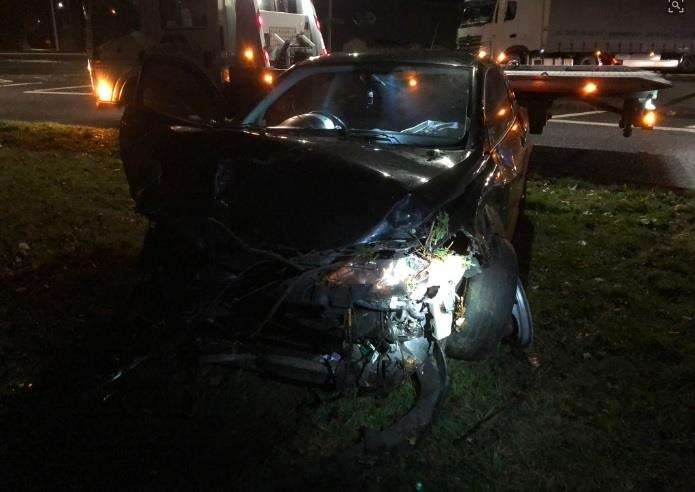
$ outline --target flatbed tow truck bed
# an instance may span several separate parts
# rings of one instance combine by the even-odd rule
[[[671,88],[672,84],[657,73],[646,70],[619,66],[599,66],[595,67],[579,66],[543,66],[529,65],[511,67],[504,71],[519,103],[528,109],[531,133],[541,133],[547,121],[551,116],[550,110],[555,100],[560,99],[581,100],[598,108],[621,115],[618,125],[623,129],[624,136],[630,137],[633,127],[652,129],[659,117],[655,102],[660,90]]]

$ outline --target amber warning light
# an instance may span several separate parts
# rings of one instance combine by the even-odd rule
[[[598,91],[598,87],[596,83],[592,82],[587,82],[582,89],[582,91],[585,95],[589,95],[594,94]]]
[[[653,128],[655,125],[657,121],[657,116],[655,111],[649,111],[645,112],[642,118],[642,123],[644,127],[649,128]]]

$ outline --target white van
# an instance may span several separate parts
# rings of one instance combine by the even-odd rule
[[[94,94],[99,106],[121,104],[134,87],[140,61],[148,54],[172,54],[188,58],[200,66],[218,83],[233,83],[236,77],[254,77],[262,83],[271,84],[274,79],[273,70],[282,70],[310,56],[326,54],[325,47],[314,5],[310,0],[91,0],[87,15],[88,37],[88,65]]]

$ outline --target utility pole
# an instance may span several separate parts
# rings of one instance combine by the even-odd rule
[[[49,0],[51,16],[53,25],[54,39],[54,47],[56,52],[60,51],[60,48],[58,32],[56,17],[55,13],[54,0]]]

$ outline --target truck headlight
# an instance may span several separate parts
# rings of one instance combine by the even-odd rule
[[[113,94],[113,86],[107,81],[101,78],[97,85],[96,93],[99,100],[105,102],[111,102]]]

